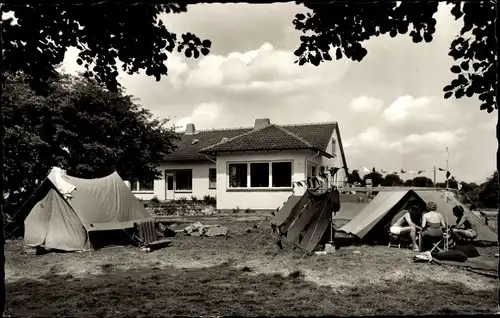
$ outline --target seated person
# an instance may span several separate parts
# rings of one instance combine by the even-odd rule
[[[453,213],[456,218],[457,216],[456,225],[451,227],[451,233],[456,241],[464,241],[464,239],[472,239],[476,238],[478,234],[471,224],[465,216],[465,211],[463,207],[457,204],[453,209]]]
[[[429,202],[426,207],[426,213],[422,215],[422,220],[421,245],[422,251],[424,250],[428,242],[434,242],[438,241],[442,238],[444,234],[446,229],[446,225],[445,221],[443,217],[437,210],[437,205],[433,202]]]
[[[412,221],[412,215],[407,209],[403,209],[394,218],[389,230],[391,234],[400,236],[409,235],[412,241],[412,247],[414,251],[419,251],[418,245],[416,239],[416,232],[422,229]],[[418,207],[412,207],[409,211],[415,211]]]

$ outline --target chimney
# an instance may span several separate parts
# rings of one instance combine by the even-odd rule
[[[270,125],[270,121],[269,118],[260,118],[255,120],[254,129],[257,129],[265,127]]]
[[[186,125],[185,134],[188,135],[194,135],[196,132],[195,125],[191,123],[190,123]]]

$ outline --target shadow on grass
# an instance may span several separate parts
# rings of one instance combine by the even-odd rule
[[[170,268],[146,268],[127,272],[117,271],[112,265],[102,266],[105,274],[83,278],[77,278],[70,276],[47,275],[42,281],[23,280],[7,284],[8,296],[7,314],[15,316],[135,316],[139,315],[158,316],[171,316],[228,315],[251,316],[291,315],[296,316],[325,315],[421,314],[489,313],[496,305],[495,293],[491,291],[473,291],[460,284],[448,284],[433,282],[422,283],[410,280],[398,281],[388,281],[383,285],[364,285],[336,290],[305,281],[301,272],[293,272],[287,278],[280,275],[253,274],[251,268],[237,269],[227,263],[222,265],[203,269],[185,270]]]

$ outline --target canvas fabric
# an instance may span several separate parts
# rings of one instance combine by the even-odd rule
[[[24,221],[25,228],[24,241],[27,246],[43,246],[47,248],[69,251],[90,249],[89,232],[98,231],[123,230],[133,228],[135,222],[155,220],[134,195],[116,172],[106,177],[97,179],[84,179],[72,177],[53,169],[47,178],[22,208],[29,213]],[[63,192],[70,195],[63,196]]]

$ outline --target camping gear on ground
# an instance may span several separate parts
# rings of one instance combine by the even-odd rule
[[[330,242],[325,244],[325,252],[328,254],[335,253],[336,248],[334,242]]]
[[[469,258],[479,257],[480,255],[479,251],[473,246],[469,244],[469,245],[460,246],[456,246],[455,249],[456,250],[460,251],[463,253]]]
[[[429,262],[433,261],[433,258],[430,252],[423,252],[414,256],[413,259],[414,262]]]
[[[434,259],[446,261],[463,262],[464,262],[468,259],[465,253],[462,252],[458,250],[450,250],[446,251],[441,251],[437,253],[431,253]]]
[[[464,262],[456,262],[447,260],[443,260],[433,259],[433,263],[434,262],[441,265],[447,265],[460,267],[465,268],[474,272],[480,274],[491,277],[498,277],[497,261],[495,258],[486,256],[480,256],[473,258],[469,258]]]
[[[171,242],[171,240],[163,238],[164,239],[158,239],[158,235],[156,227],[156,223],[154,219],[147,219],[134,223],[135,232],[133,237],[136,238],[139,244],[143,249],[145,251],[149,252],[164,247],[168,246]]]
[[[116,172],[106,177],[95,179],[83,179],[69,176],[62,170],[54,168],[33,194],[20,209],[18,213],[19,217],[25,217],[24,224],[24,242],[26,246],[35,247],[39,246],[49,249],[68,251],[83,251],[95,248],[98,243],[103,245],[121,238],[131,241],[135,222],[146,220],[154,220]]]
[[[278,246],[282,247],[282,243],[293,244],[304,250],[308,253],[312,252],[324,235],[329,226],[331,227],[332,214],[336,209],[340,207],[332,202],[332,195],[337,189],[327,189],[327,191],[321,191],[317,192],[309,190],[305,191],[302,196],[291,196],[271,221],[271,226],[278,235],[279,241],[277,242]]]
[[[176,232],[182,233],[187,236],[205,236],[209,237],[218,236],[226,236],[228,232],[228,228],[224,226],[216,225],[205,225],[198,221]]]

